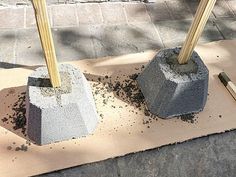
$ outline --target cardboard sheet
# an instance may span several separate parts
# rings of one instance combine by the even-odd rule
[[[236,64],[236,41],[220,41],[198,46],[196,50],[201,56],[208,68],[210,73],[209,82],[209,93],[206,107],[203,112],[198,114],[191,120],[176,118],[165,120],[156,117],[152,115],[147,111],[143,102],[130,95],[130,89],[116,90],[116,84],[119,81],[123,87],[131,83],[132,92],[138,92],[133,79],[134,75],[130,77],[133,73],[138,73],[148,61],[152,59],[157,51],[148,51],[143,53],[126,55],[118,57],[109,57],[98,59],[69,62],[81,69],[92,85],[98,112],[100,116],[100,122],[94,134],[83,138],[42,146],[41,147],[28,142],[24,134],[25,129],[19,128],[23,122],[15,122],[14,118],[17,111],[22,111],[24,114],[24,97],[26,89],[27,76],[37,67],[6,69],[0,70],[0,177],[6,177],[29,176],[93,162],[124,155],[129,153],[147,150],[169,144],[186,141],[194,138],[222,132],[236,128],[236,102],[221,83],[217,77],[218,73],[224,70],[235,83],[236,81],[236,72],[235,68]]]

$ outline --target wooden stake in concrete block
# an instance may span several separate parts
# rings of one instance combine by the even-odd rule
[[[51,32],[50,27],[47,10],[46,4],[46,0],[32,0],[33,6],[34,7],[36,20],[41,42],[45,57],[49,75],[50,77],[51,83],[53,87],[59,87],[61,86],[61,82],[60,75],[58,70],[58,66],[56,56],[54,45]]]
[[[191,57],[191,56],[196,45],[200,37],[205,26],[207,21],[216,2],[216,0],[201,0],[199,5],[193,22],[191,26],[184,44],[182,48],[178,57],[178,60],[179,64],[186,64]]]

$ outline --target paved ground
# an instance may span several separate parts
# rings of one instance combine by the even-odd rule
[[[130,2],[124,3],[100,3],[56,5],[51,5],[48,7],[51,23],[53,27],[53,34],[59,61],[77,60],[87,58],[93,58],[110,55],[119,55],[129,53],[140,52],[146,50],[181,45],[183,42],[196,10],[198,0],[168,0],[170,1],[157,0],[157,3],[134,3]],[[236,130],[222,134],[201,138],[188,142],[176,145],[167,146],[157,149],[100,162],[42,175],[40,176],[89,176],[141,176],[178,176],[182,177],[187,176],[225,176],[233,177],[236,173]],[[32,7],[29,5],[7,6],[10,4],[15,5],[16,1],[12,0],[8,1],[0,0],[0,4],[5,2],[4,6],[0,7],[0,20],[0,68],[8,68],[25,65],[32,65],[45,63],[44,61],[35,23]],[[236,39],[236,0],[218,0],[202,37],[200,43],[224,39]],[[49,0],[49,4],[54,3]]]
[[[93,2],[129,2],[133,1],[140,2],[148,2],[149,0],[51,0],[47,0],[47,2],[49,5],[54,4],[74,4],[78,3]],[[0,0],[0,5],[20,5],[24,4],[25,5],[29,5],[31,3],[30,0]],[[154,0],[150,0],[151,1],[152,1]]]

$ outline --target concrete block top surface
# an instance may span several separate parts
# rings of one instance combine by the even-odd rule
[[[172,81],[176,83],[186,82],[190,81],[194,81],[204,79],[209,76],[208,75],[208,69],[200,58],[200,56],[194,51],[191,58],[190,59],[187,64],[180,65],[178,62],[177,58],[179,53],[181,49],[180,47],[174,47],[176,48],[164,49],[159,51],[155,57],[156,58],[158,58],[158,60],[152,60],[150,64],[157,64],[162,71],[166,79]]]
[[[46,67],[41,67],[31,74],[28,79],[28,83],[30,99],[31,104],[32,104],[42,109],[47,108],[51,108],[59,105],[64,106],[62,105],[67,105],[69,103],[77,103],[80,98],[84,95],[84,91],[89,93],[86,93],[91,95],[90,87],[86,88],[88,89],[83,89],[79,86],[81,86],[85,79],[84,75],[76,68],[70,65],[66,64],[60,64],[59,68],[62,84],[63,85],[59,88],[52,88],[51,85],[49,78],[48,72]],[[93,102],[93,100],[88,100],[89,102]],[[93,97],[92,96],[87,98],[89,99]]]

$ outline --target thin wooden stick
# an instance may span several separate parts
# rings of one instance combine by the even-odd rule
[[[46,0],[32,0],[33,6],[35,11],[35,15],[37,23],[37,25],[40,37],[41,43],[44,53],[47,66],[49,75],[50,77],[51,83],[53,87],[59,87],[61,86],[61,82],[60,75],[58,70],[58,66],[56,56],[53,40],[50,27],[47,10],[46,4]]]
[[[201,35],[214,6],[216,2],[216,0],[201,0],[199,5],[195,16],[192,24],[188,32],[188,34],[183,46],[178,57],[178,60],[179,64],[183,64],[187,63],[190,58],[197,43]]]

